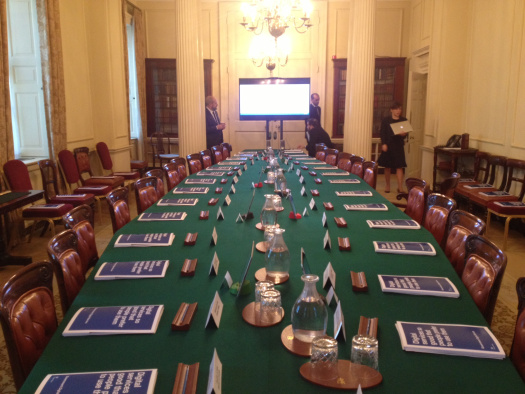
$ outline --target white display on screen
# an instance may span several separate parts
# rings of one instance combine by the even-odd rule
[[[240,84],[240,116],[258,116],[300,115],[309,116],[309,106],[310,84],[254,84],[246,85]]]

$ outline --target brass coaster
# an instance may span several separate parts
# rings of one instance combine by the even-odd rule
[[[262,268],[255,272],[255,278],[259,281],[269,281],[274,283],[275,284],[281,284],[289,280],[289,275],[286,276],[281,278],[277,278],[271,277],[266,274],[266,268]]]
[[[258,242],[255,247],[256,247],[256,250],[263,253],[267,252],[268,248],[266,241],[260,241],[262,242]]]
[[[307,343],[299,340],[295,338],[293,332],[291,324],[282,331],[281,336],[281,340],[283,344],[286,348],[289,351],[293,354],[304,357],[311,357],[311,343]]]
[[[382,382],[382,375],[376,370],[370,367],[353,363],[348,360],[338,360],[338,365],[339,377],[329,380],[324,380],[321,378],[312,375],[312,366],[310,362],[303,364],[300,368],[301,376],[306,380],[321,386],[339,389],[349,389],[356,390],[360,384],[362,389],[370,388],[376,386]]]
[[[272,316],[270,320],[262,320],[260,310],[260,303],[252,302],[243,309],[242,316],[247,323],[256,327],[270,327],[279,324],[283,320],[284,316],[284,310],[282,307],[280,315],[276,315]]]
[[[254,226],[259,230],[264,231],[264,226],[259,222]],[[278,228],[281,226],[278,224],[274,225]]]

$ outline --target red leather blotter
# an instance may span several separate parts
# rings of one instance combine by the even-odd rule
[[[216,205],[219,200],[218,198],[211,198],[208,203],[208,205],[212,206]]]
[[[311,192],[311,193],[313,197],[319,196],[319,191],[317,189],[313,189],[309,191]]]
[[[225,184],[229,181],[225,178],[222,178],[220,182],[221,184]]]
[[[308,170],[308,167],[304,165],[300,167],[302,168],[300,169],[304,170]]]
[[[293,163],[294,165],[298,165],[301,163],[298,161],[294,161]]]
[[[184,241],[184,245],[188,246],[192,246],[195,245],[197,239],[198,233],[188,233]]]
[[[195,394],[197,385],[199,366],[199,362],[192,365],[187,365],[180,362],[178,365],[175,382],[173,389],[172,394]]]
[[[223,189],[219,187],[215,189],[215,193],[217,194],[221,194]]]
[[[234,172],[235,171],[237,171],[241,168],[237,166],[233,167]]]
[[[338,237],[338,243],[340,252],[341,251],[351,251],[351,245],[348,237],[342,238],[343,237]]]
[[[191,325],[191,323],[195,315],[197,308],[197,303],[190,304],[182,302],[171,325],[172,331],[188,331]]]
[[[181,276],[194,276],[195,274],[196,267],[198,259],[185,259],[185,260],[181,269]]]
[[[234,173],[234,171],[230,171],[226,174],[229,176],[232,176]]]
[[[361,315],[360,319],[358,331],[358,335],[371,337],[372,338],[377,338],[378,322],[378,318],[367,318]]]
[[[322,184],[322,180],[319,178],[317,178],[314,180],[316,184]]]
[[[334,219],[336,223],[337,227],[347,227],[347,223],[345,219],[342,217],[334,217]]]
[[[209,216],[209,211],[201,211],[199,217],[200,220],[208,220]]]
[[[314,171],[309,171],[309,173],[311,176],[315,176],[318,174]]]
[[[325,210],[334,210],[334,207],[332,203],[330,202],[323,202],[323,207],[324,205]]]
[[[351,270],[350,275],[351,273],[352,287],[353,291],[368,291],[368,288],[366,278],[364,272],[359,272],[357,273]]]

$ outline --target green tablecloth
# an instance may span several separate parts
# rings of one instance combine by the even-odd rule
[[[462,392],[521,392],[525,386],[508,358],[502,361],[404,352],[394,325],[397,320],[407,321],[487,325],[470,296],[430,233],[425,230],[381,230],[369,228],[365,219],[406,218],[404,214],[373,191],[373,197],[336,197],[335,190],[372,190],[367,184],[330,184],[327,180],[344,178],[321,176],[322,170],[316,170],[323,184],[315,184],[314,177],[301,170],[306,182],[307,197],[300,196],[301,186],[295,171],[285,173],[299,213],[311,201],[310,189],[318,189],[321,195],[315,198],[318,210],[299,220],[289,220],[289,201],[282,201],[286,211],[279,214],[278,223],[286,230],[284,237],[292,256],[289,282],[279,286],[286,318],[278,325],[270,328],[254,328],[243,321],[241,313],[244,306],[253,301],[253,294],[236,299],[227,291],[219,289],[227,270],[236,282],[240,279],[249,255],[252,241],[260,242],[264,234],[255,228],[265,195],[274,191],[269,185],[256,190],[252,209],[256,219],[236,224],[238,213],[245,213],[252,196],[252,182],[256,181],[265,161],[256,161],[239,179],[230,207],[222,205],[234,177],[228,177],[228,185],[219,185],[220,176],[207,195],[198,195],[199,201],[195,207],[150,207],[149,212],[184,211],[189,215],[183,222],[132,222],[118,232],[102,256],[95,270],[104,262],[161,259],[170,259],[170,266],[164,279],[96,281],[90,276],[55,335],[20,392],[33,392],[46,374],[52,373],[150,368],[159,368],[155,393],[171,393],[178,363],[201,363],[197,391],[206,392],[208,369],[215,347],[223,366],[223,393],[329,392],[302,379],[298,368],[309,359],[292,355],[281,344],[280,333],[290,322],[291,307],[302,290],[299,248],[304,247],[311,269],[321,277],[329,261],[337,273],[336,292],[341,301],[345,320],[347,340],[339,345],[340,358],[349,360],[351,337],[357,333],[359,316],[379,317],[379,368],[384,381],[369,392]],[[65,324],[81,306],[165,304],[165,309],[156,334],[97,337],[61,337]],[[376,274],[402,274],[448,276],[462,294],[459,299],[413,296],[382,293]],[[428,241],[434,244],[438,255],[429,257],[375,254],[372,245],[373,240],[394,241]],[[114,248],[113,243],[120,233],[174,232],[176,237],[172,247],[144,248]],[[181,302],[198,302],[198,311],[189,332],[172,332],[170,326]],[[219,329],[204,328],[210,305],[217,290],[225,306]],[[343,203],[385,202],[390,209],[386,212],[346,212]],[[350,270],[365,272],[369,287],[366,293],[352,292]],[[332,202],[335,210],[326,212],[332,243],[332,250],[323,249],[324,230],[321,219],[324,211],[322,202]],[[198,259],[195,277],[181,277],[180,269],[185,258]],[[264,255],[256,251],[248,276],[253,285],[255,271],[264,266]],[[340,252],[337,247],[337,236],[348,236],[352,245],[352,252]],[[182,246],[187,232],[199,232],[196,246]],[[218,276],[209,276],[210,264],[216,251],[220,261]],[[334,216],[345,217],[349,228],[336,228]],[[333,335],[333,316],[335,308],[329,307],[328,335]],[[215,225],[218,235],[218,245],[210,246],[211,233]],[[200,210],[210,210],[209,220],[198,220]],[[217,222],[216,213],[220,205],[226,218]],[[209,198],[219,197],[219,205],[207,206]],[[215,187],[224,187],[221,195],[214,194]],[[168,192],[166,198],[182,197]],[[321,294],[326,294],[319,283],[317,287]]]

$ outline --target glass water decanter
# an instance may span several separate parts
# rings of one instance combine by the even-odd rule
[[[314,337],[326,335],[328,315],[326,306],[317,292],[316,285],[319,279],[318,275],[309,274],[300,276],[304,283],[304,287],[302,292],[294,304],[291,317],[293,333],[296,338],[304,342],[311,343]]]
[[[279,279],[287,277],[289,275],[290,261],[290,254],[287,246],[284,241],[283,237],[284,229],[278,228],[273,228],[273,236],[270,241],[270,246],[265,256],[266,266],[266,272],[267,276],[273,279]]]
[[[279,168],[277,171],[276,178],[274,184],[274,188],[275,192],[282,196],[286,196],[287,192],[287,181],[282,168]]]
[[[266,199],[261,212],[260,219],[261,224],[263,229],[268,225],[277,225],[277,213],[274,202],[274,194],[268,194],[264,197]]]

